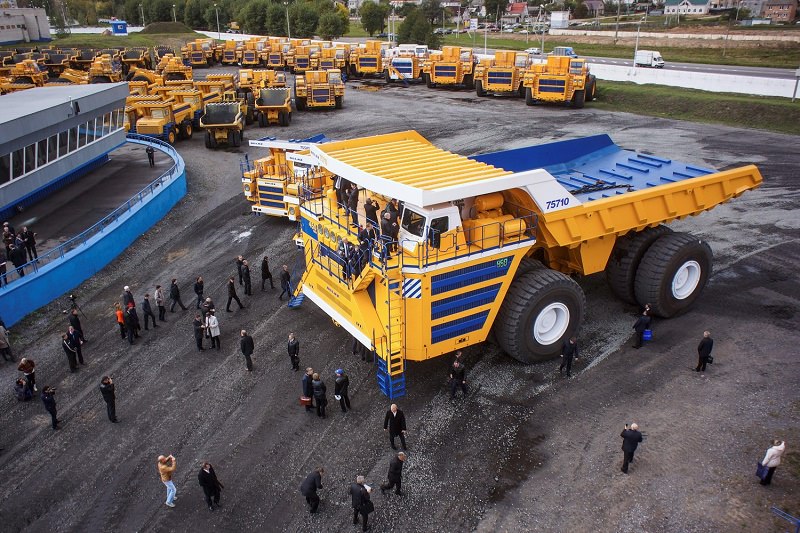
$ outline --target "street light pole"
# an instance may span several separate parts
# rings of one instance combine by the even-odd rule
[[[286,12],[287,30],[287,36],[290,40],[291,39],[290,26],[288,8],[289,2],[284,0],[283,4],[285,7]]]
[[[637,65],[636,62],[636,56],[638,52],[638,46],[640,33],[640,29],[641,25],[644,20],[644,18],[640,19],[639,23],[637,25],[637,31],[635,43],[635,49],[633,63],[633,68],[635,69]]]
[[[143,28],[145,25],[145,21],[143,8],[143,4],[140,3],[139,5],[141,13],[142,24]]]
[[[221,40],[221,36],[219,19],[218,12],[218,6],[215,2],[214,6],[215,10],[216,18],[218,33],[218,40]]]
[[[172,5],[173,17],[173,21],[176,22],[177,22],[176,15],[176,5],[174,4]]]
[[[617,0],[617,12],[616,23],[614,40],[614,44],[616,45],[618,41],[618,34],[620,17],[621,1],[622,0]]]

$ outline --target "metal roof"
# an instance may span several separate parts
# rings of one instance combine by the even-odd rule
[[[116,83],[114,84],[94,84],[72,85],[66,84],[62,87],[40,87],[14,92],[0,96],[0,125],[5,125],[15,120],[27,118],[34,113],[56,107],[64,103],[88,97],[92,97],[108,91],[113,91],[121,85],[125,85],[127,90],[127,83]],[[86,100],[81,100],[81,110],[89,111],[93,106],[86,104]]]
[[[446,151],[435,146],[415,131],[403,132],[309,146],[324,168],[364,188],[417,206],[424,207],[478,195],[522,186],[531,181],[532,172],[514,173]]]

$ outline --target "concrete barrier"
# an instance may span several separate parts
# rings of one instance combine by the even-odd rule
[[[729,33],[710,33],[706,34],[698,33],[648,32],[643,31],[639,33],[639,38],[674,40],[696,39],[701,40],[721,40],[761,42],[800,42],[800,32],[793,32],[795,35],[772,35],[766,31],[755,34],[741,34],[736,31]],[[549,35],[566,36],[585,36],[615,38],[616,30],[595,30],[554,29],[549,29]],[[617,37],[621,39],[636,39],[636,31],[627,31],[619,31]],[[620,26],[636,27],[636,23],[627,23]]]
[[[791,79],[780,79],[749,76],[733,75],[640,67],[609,65],[598,63],[590,63],[590,70],[598,79],[613,81],[625,81],[640,84],[652,84],[695,89],[713,92],[723,92],[763,96],[773,96],[791,98],[794,90],[795,80]]]
[[[27,315],[66,293],[102,269],[169,212],[186,193],[187,187],[184,161],[174,148],[157,140],[147,140],[129,137],[129,142],[149,144],[170,156],[174,162],[172,168],[112,213],[81,234],[48,253],[60,256],[39,267],[31,263],[26,267],[27,275],[0,289],[0,314],[9,328]]]

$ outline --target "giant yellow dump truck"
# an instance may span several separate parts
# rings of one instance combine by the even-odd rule
[[[537,63],[530,66],[524,75],[523,82],[525,89],[525,100],[527,105],[533,105],[540,102],[569,104],[572,108],[583,108],[585,102],[593,101],[596,90],[596,77],[589,73],[589,69],[585,59],[551,55],[545,63]]]
[[[295,96],[295,106],[299,112],[311,108],[328,107],[340,109],[343,105],[345,86],[338,69],[322,71],[308,71],[301,75],[296,75],[294,92]]]
[[[471,90],[474,86],[474,68],[477,60],[472,49],[453,46],[443,46],[440,54],[431,54],[423,67],[423,76],[427,86],[431,88],[438,86],[461,86]]]
[[[386,67],[387,61],[387,52],[389,44],[383,41],[368,40],[351,53],[350,62],[350,73],[352,77],[376,76],[382,76]]]
[[[530,63],[529,53],[516,51],[497,50],[492,58],[483,60],[475,67],[474,84],[477,96],[482,97],[492,94],[510,94],[520,96],[525,96],[525,89],[523,85],[523,77]]]
[[[701,213],[758,186],[763,178],[753,165],[720,172],[659,157],[622,150],[606,134],[468,158],[437,148],[414,131],[385,135],[312,145],[288,159],[287,165],[299,156],[313,169],[305,174],[323,182],[302,184],[299,193],[300,226],[305,268],[290,306],[307,297],[377,356],[377,378],[383,392],[391,398],[405,394],[405,362],[427,360],[487,340],[492,331],[499,346],[512,357],[528,364],[557,356],[565,339],[577,334],[585,312],[585,294],[571,276],[605,272],[613,291],[625,300],[651,304],[655,316],[670,317],[687,311],[700,295],[713,268],[710,246],[691,234],[671,231],[663,224]],[[363,195],[400,200],[397,232],[361,245],[346,211],[337,204],[334,175],[355,184]],[[339,239],[350,241],[359,252],[344,258],[340,253]]]

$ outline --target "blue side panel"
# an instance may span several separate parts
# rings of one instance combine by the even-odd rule
[[[507,256],[507,257],[496,259],[443,274],[433,276],[431,282],[431,294],[435,295],[454,290],[462,287],[505,276],[512,262],[513,256]]]
[[[490,304],[494,301],[498,294],[502,284],[498,283],[493,285],[453,296],[432,302],[431,307],[431,319],[436,320],[447,316]]]
[[[310,224],[309,220],[303,216],[301,219],[301,227],[303,232],[310,237],[313,241],[318,241],[318,235],[316,231]]]
[[[471,159],[513,172],[519,172],[541,168],[545,168],[557,164],[562,163],[605,149],[621,150],[613,142],[608,135],[603,134],[594,136],[520,148],[471,156]]]
[[[431,342],[434,344],[466,334],[481,329],[484,325],[490,310],[485,310],[478,313],[461,318],[450,322],[431,327]]]

